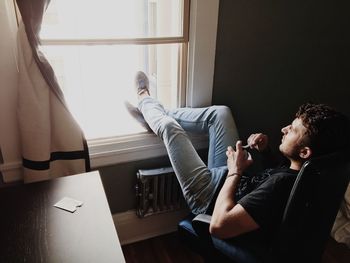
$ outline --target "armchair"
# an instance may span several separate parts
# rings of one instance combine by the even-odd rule
[[[310,160],[305,163],[299,173],[290,194],[278,233],[269,247],[268,256],[263,258],[257,253],[256,244],[244,244],[235,242],[234,239],[226,240],[221,240],[211,236],[209,233],[210,215],[190,215],[178,224],[178,230],[180,238],[190,247],[204,256],[209,261],[223,262],[227,261],[232,262],[248,263],[269,262],[320,262],[324,248],[328,240],[331,229],[341,202],[344,196],[350,177],[350,165],[348,152],[338,152]]]

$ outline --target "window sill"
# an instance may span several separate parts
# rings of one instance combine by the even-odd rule
[[[90,140],[88,144],[90,155],[91,168],[95,169],[99,167],[113,165],[121,163],[129,162],[164,156],[168,154],[162,141],[154,134],[144,132],[138,134],[113,138]],[[208,136],[204,135],[190,135],[190,138],[196,150],[208,148]]]
[[[167,154],[163,143],[156,135],[144,132],[138,134],[105,139],[88,140],[88,144],[90,155],[91,168],[96,169],[100,167],[135,161],[164,156]],[[16,161],[0,165],[0,170],[3,176],[3,183],[9,183],[19,181],[23,179],[22,172],[22,161]],[[208,136],[204,135],[190,135],[190,138],[196,150],[208,148]]]

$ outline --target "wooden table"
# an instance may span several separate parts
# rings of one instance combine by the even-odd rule
[[[48,181],[10,187],[0,189],[0,262],[106,262],[125,262],[100,177],[97,171],[78,175],[63,177]],[[83,206],[73,213],[68,212],[52,206],[64,197],[74,198],[83,202]]]

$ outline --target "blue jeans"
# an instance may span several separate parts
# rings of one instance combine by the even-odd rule
[[[226,154],[227,146],[234,145],[238,139],[238,134],[236,126],[229,108],[225,106],[213,106],[205,108],[182,108],[171,110],[167,110],[156,100],[148,96],[139,102],[139,108],[150,127],[163,141],[173,168],[183,192],[184,197],[189,207],[194,214],[205,213],[214,195],[223,176],[227,175],[227,159]],[[208,167],[200,158],[187,135],[186,131],[193,133],[209,133],[209,140]]]

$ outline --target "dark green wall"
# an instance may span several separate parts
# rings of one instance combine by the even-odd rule
[[[273,145],[277,145],[280,140],[280,128],[291,121],[298,106],[302,103],[309,101],[327,103],[350,116],[350,38],[349,1],[301,0],[286,1],[256,0],[220,0],[213,97],[213,104],[222,104],[227,105],[231,108],[236,120],[242,139],[246,138],[251,132],[261,131],[270,135]]]

